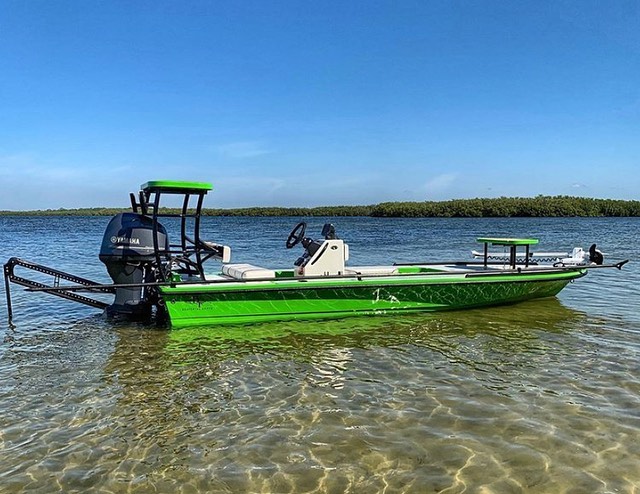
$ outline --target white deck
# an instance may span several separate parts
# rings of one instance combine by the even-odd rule
[[[348,275],[377,276],[384,275],[395,275],[399,274],[397,266],[356,266],[354,267],[345,267],[345,274]]]
[[[508,271],[514,270],[506,261],[504,264],[492,264],[486,269],[482,263],[462,265],[448,264],[437,264],[406,266],[354,266],[345,268],[343,275],[347,277],[355,276],[370,277],[401,277],[409,275],[416,275],[421,273],[400,273],[400,267],[427,268],[434,276],[438,272],[445,274],[491,271],[501,270]],[[266,281],[276,279],[276,271],[284,271],[288,269],[269,269],[245,263],[246,264],[226,264],[222,266],[222,273],[204,275],[207,281],[249,281],[253,280]],[[542,265],[524,266],[518,265],[517,269],[524,271],[535,271],[542,268],[546,268],[550,266]],[[298,281],[306,277],[292,277],[290,278],[281,278],[280,281]],[[425,275],[430,273],[425,271]]]

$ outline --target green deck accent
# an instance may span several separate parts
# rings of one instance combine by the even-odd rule
[[[478,272],[471,275],[446,273],[380,278],[349,278],[326,280],[279,279],[268,281],[179,285],[174,287],[159,287],[173,328],[190,326],[247,323],[282,320],[306,320],[392,313],[450,310],[513,303],[530,299],[554,296],[572,280],[586,275],[585,269],[530,272]]]
[[[434,268],[430,268],[422,266],[410,266],[408,267],[398,267],[397,272],[400,274],[414,274],[423,273],[438,272],[439,270]]]
[[[212,184],[204,182],[176,181],[163,180],[157,180],[153,181],[148,181],[140,186],[142,191],[156,192],[156,191],[168,193],[200,193],[209,191],[213,189]]]
[[[491,243],[492,245],[513,246],[534,245],[539,243],[538,239],[528,239],[506,238],[496,238],[482,237],[477,239],[477,242],[482,243]]]

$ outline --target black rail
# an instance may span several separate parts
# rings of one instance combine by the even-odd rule
[[[4,265],[4,274],[9,322],[11,323],[13,316],[10,289],[10,283],[14,283],[38,291],[45,291],[53,295],[100,309],[106,308],[109,304],[104,302],[69,291],[61,290],[57,290],[60,286],[60,280],[69,281],[78,285],[85,286],[87,291],[103,293],[115,293],[115,288],[107,285],[102,285],[91,280],[74,275],[42,265],[13,257]],[[53,277],[52,285],[48,285],[37,281],[31,280],[15,274],[14,270],[18,266],[22,268],[45,274]]]

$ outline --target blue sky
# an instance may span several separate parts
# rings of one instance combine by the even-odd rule
[[[344,1],[197,1],[0,0],[0,209],[12,210],[127,205],[127,194],[149,179],[209,180],[216,188],[205,204],[210,207],[297,206],[375,203],[385,201],[562,194],[640,200],[640,3],[636,1]]]

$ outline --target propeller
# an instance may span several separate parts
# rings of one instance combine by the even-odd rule
[[[603,255],[601,251],[597,250],[596,245],[597,244],[592,244],[590,248],[589,249],[589,258],[590,262],[594,263],[597,265],[602,265],[604,260],[604,259]]]

